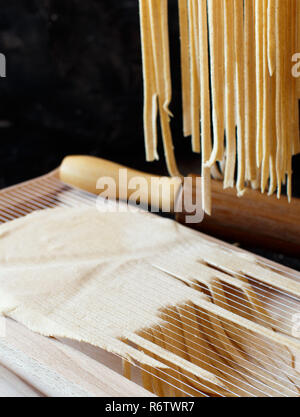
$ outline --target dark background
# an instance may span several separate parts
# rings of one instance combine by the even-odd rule
[[[139,25],[138,0],[11,0],[1,5],[0,20],[0,51],[7,57],[7,79],[0,79],[0,117],[3,121],[0,133],[1,147],[0,188],[44,173],[58,166],[65,155],[73,153],[85,153],[97,155],[150,171],[165,172],[164,157],[160,163],[145,164],[142,117],[143,93]],[[173,75],[174,86],[172,110],[178,115],[172,124],[178,154],[194,163],[195,169],[200,172],[199,158],[193,156],[190,150],[190,140],[182,138],[180,83],[180,73],[175,71]],[[172,49],[172,60],[179,62],[179,43],[177,21],[177,1],[170,1]]]
[[[0,0],[0,51],[7,57],[7,78],[0,78],[0,188],[43,174],[57,167],[65,155],[76,153],[96,155],[151,172],[166,174],[163,152],[160,148],[161,161],[146,164],[144,152],[142,112],[143,98],[138,6],[138,0]],[[176,117],[172,122],[177,157],[184,172],[200,172],[200,158],[193,155],[190,149],[190,140],[182,137],[179,59],[179,37],[178,33],[177,0],[170,0],[171,61],[177,64],[173,66],[173,99],[171,108]],[[300,156],[293,160],[293,188],[295,197],[300,195]],[[282,256],[263,253],[278,260],[287,261]]]

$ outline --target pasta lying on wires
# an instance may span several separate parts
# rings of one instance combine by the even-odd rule
[[[300,19],[297,0],[209,0],[178,0],[178,6],[181,52],[183,127],[183,136],[191,136],[193,151],[202,153],[203,209],[210,214],[210,174],[217,161],[224,166],[224,188],[233,187],[235,182],[238,194],[242,195],[249,185],[264,192],[268,189],[268,195],[275,193],[280,197],[282,184],[287,184],[287,198],[291,199],[292,156],[300,151],[297,79],[292,75],[293,55],[298,51]],[[140,5],[145,93],[144,123],[147,158],[150,162],[157,158],[156,120],[157,106],[159,111],[167,166],[171,175],[179,175],[175,160],[170,123],[171,84],[167,12],[168,0],[139,0]]]

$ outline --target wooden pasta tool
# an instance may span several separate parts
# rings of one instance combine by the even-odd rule
[[[266,196],[257,191],[249,189],[242,197],[237,197],[235,189],[224,189],[221,181],[212,180],[212,216],[206,215],[200,223],[190,223],[186,225],[217,237],[234,242],[239,242],[249,246],[269,248],[293,256],[298,256],[300,252],[300,201],[294,198],[291,204],[284,195],[279,200],[274,196]],[[160,209],[167,203],[173,211],[181,191],[196,194],[197,177],[193,175],[193,184],[192,189],[184,189],[181,178],[174,178],[164,177],[164,190],[169,189],[169,193],[160,194],[150,189],[153,179],[161,180],[162,177],[155,176],[131,169],[109,161],[89,156],[69,156],[64,159],[60,168],[60,179],[64,182],[95,194],[99,194],[101,186],[97,188],[97,182],[100,178],[107,177],[112,178],[116,184],[116,194],[110,196],[120,198],[130,196],[133,190],[128,190],[128,182],[135,177],[144,178],[145,188],[140,187],[139,192],[142,203],[146,204],[155,201]],[[174,214],[177,221],[185,223],[187,213],[179,212]],[[126,169],[127,181],[119,183],[121,169]]]

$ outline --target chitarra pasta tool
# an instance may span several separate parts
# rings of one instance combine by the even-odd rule
[[[0,219],[3,224],[0,228],[0,309],[5,316],[6,337],[0,338],[1,366],[5,366],[10,385],[5,385],[5,390],[30,395],[106,395],[213,396],[298,396],[300,383],[299,368],[299,338],[300,276],[297,272],[180,225],[176,222],[146,212],[130,213],[107,212],[107,203],[93,194],[68,185],[59,178],[66,173],[64,163],[61,170],[0,192]],[[74,181],[86,190],[93,184],[89,175],[85,184],[81,168],[80,176],[73,175]],[[51,339],[32,333],[30,329]],[[106,174],[115,172],[106,168]],[[115,209],[120,203],[111,203]]]

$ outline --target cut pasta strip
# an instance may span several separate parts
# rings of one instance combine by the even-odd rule
[[[170,175],[175,176],[179,175],[174,153],[172,137],[170,125],[168,105],[171,100],[171,84],[169,52],[168,44],[167,11],[167,0],[163,2],[155,0],[140,0],[141,19],[142,25],[142,34],[143,50],[144,68],[151,68],[149,61],[146,57],[152,55],[154,72],[155,76],[150,78],[150,84],[155,85],[155,94],[158,98],[158,103],[164,148],[167,165]],[[148,150],[151,157],[151,142],[149,136],[149,132],[153,131],[153,118],[150,124],[146,108],[144,113],[145,133]],[[151,38],[149,36],[147,28],[150,28]]]
[[[199,50],[198,52],[199,41],[197,38],[196,23],[198,19],[196,21],[196,4],[195,0],[188,0],[188,10],[190,25],[189,24],[190,44],[190,61],[191,83],[191,103],[192,137],[192,148],[194,152],[200,152],[200,99],[199,95],[200,91],[199,76]]]
[[[205,213],[211,214],[211,205],[210,182],[210,168],[204,166],[208,160],[211,152],[211,125],[210,112],[211,108],[210,103],[209,67],[208,44],[207,13],[207,9],[206,2],[200,2],[199,13],[200,30],[199,33],[199,51],[201,66],[200,76],[201,106],[201,127],[202,139],[201,143],[202,147],[202,205]]]
[[[244,0],[244,15],[245,47],[244,51],[245,57],[244,65],[245,73],[245,139],[246,161],[246,179],[251,181],[256,179],[257,174],[256,169],[255,140],[256,122],[255,118],[256,102],[255,88],[252,87],[255,85],[256,70],[255,72],[255,50],[253,46],[255,43],[255,34],[254,5],[252,0]]]
[[[281,11],[281,0],[276,0],[276,8],[275,12],[276,26],[276,86],[276,121],[277,119],[276,130],[277,143],[276,150],[276,165],[277,187],[277,195],[279,199],[281,192],[281,170],[282,162],[281,158],[282,140],[282,108],[281,103],[282,87],[281,83],[282,73],[282,63],[283,59],[282,57],[283,53],[282,46],[282,36],[281,17],[280,19]]]
[[[274,74],[276,66],[276,44],[275,23],[275,0],[268,0],[268,12],[267,10],[268,16],[268,36],[267,34],[268,40],[268,65],[270,76]]]
[[[173,116],[169,109],[169,105],[171,101],[172,93],[171,79],[170,62],[169,40],[168,19],[168,0],[160,0],[161,8],[161,22],[162,42],[161,49],[162,47],[163,60],[163,64],[164,84],[165,90],[163,108],[168,115]]]
[[[258,168],[260,168],[262,160],[262,149],[263,127],[263,0],[256,0],[255,5],[255,23],[256,65],[256,131],[256,163]]]
[[[283,74],[281,80],[282,91],[281,100],[281,106],[283,110],[282,114],[281,135],[282,133],[281,154],[281,180],[283,184],[286,184],[287,165],[288,143],[288,119],[290,116],[287,111],[288,107],[288,84],[290,67],[289,58],[288,37],[287,33],[289,29],[287,24],[288,20],[289,12],[288,14],[289,0],[285,0],[281,2],[281,15],[282,23],[281,21],[282,31],[282,45],[285,45],[282,55],[282,68]]]
[[[224,143],[224,12],[224,5],[222,0],[208,0],[208,12],[209,28],[210,50],[211,82],[212,106],[213,132],[214,132],[212,153],[206,166],[212,166],[217,160],[221,161],[223,159]]]
[[[237,182],[237,190],[239,195],[242,195],[245,190],[245,144],[244,137],[245,133],[244,88],[244,63],[243,59],[244,53],[244,25],[243,18],[244,14],[243,5],[239,0],[234,0],[234,23],[235,45],[236,60],[237,82],[236,90],[237,98],[237,121],[238,137],[237,144],[238,142],[237,159],[238,163]]]
[[[271,79],[270,94],[270,137],[270,162],[269,160],[270,168],[270,179],[268,195],[272,195],[276,190],[277,185],[276,178],[276,77],[274,74]]]
[[[179,10],[180,39],[181,45],[181,71],[182,93],[183,124],[183,132],[185,137],[192,135],[191,122],[191,84],[190,80],[189,59],[189,24],[187,4],[187,0],[178,0]]]
[[[148,161],[152,161],[158,159],[157,148],[157,133],[156,129],[157,113],[157,96],[155,82],[155,78],[153,56],[150,25],[148,4],[146,0],[139,0],[140,6],[140,20],[141,30],[142,50],[144,82],[144,126],[146,150],[146,157]]]
[[[224,181],[224,188],[233,187],[234,185],[234,178],[236,158],[236,143],[235,120],[235,61],[234,38],[234,32],[232,29],[234,26],[234,4],[231,0],[230,2],[225,2],[225,86],[225,97],[226,119],[226,157]]]
[[[270,150],[270,119],[269,106],[270,102],[269,97],[270,85],[268,63],[268,47],[267,49],[268,42],[268,25],[267,27],[268,19],[268,0],[264,0],[263,7],[263,86],[263,128],[262,159],[261,192],[264,193],[267,183],[269,176]]]

